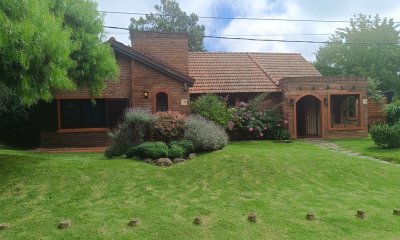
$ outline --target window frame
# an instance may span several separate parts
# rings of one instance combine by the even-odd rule
[[[56,99],[57,105],[57,128],[56,132],[59,133],[63,133],[84,132],[105,132],[110,130],[109,123],[108,114],[109,102],[113,100],[121,100],[121,101],[125,100],[127,108],[129,108],[129,98],[98,98],[94,100],[104,100],[105,127],[95,127],[73,128],[62,128],[62,124],[61,101],[64,100],[83,100],[81,101],[87,100],[91,100],[92,99],[86,97],[78,98],[80,97],[76,98],[71,97],[69,98],[60,98]]]
[[[328,130],[333,130],[333,131],[337,130],[341,131],[352,130],[358,130],[363,129],[364,124],[362,102],[362,96],[363,96],[362,92],[331,92],[333,93],[328,93],[328,104],[327,108],[328,114]],[[349,113],[347,109],[346,114],[349,120],[359,120],[359,122],[358,126],[355,126],[351,124],[345,125],[347,124],[343,124],[343,127],[333,127],[332,118],[331,108],[332,106],[332,96],[338,96],[336,95],[347,96],[357,96],[358,100],[358,104],[356,107],[356,118],[348,117]]]

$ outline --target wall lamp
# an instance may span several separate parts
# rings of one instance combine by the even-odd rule
[[[293,106],[294,106],[295,100],[294,99],[290,99],[290,105]]]
[[[144,93],[143,93],[145,98],[147,99],[148,97],[148,91],[146,90],[145,89]]]
[[[327,106],[328,104],[328,98],[326,97],[324,97],[324,105]]]

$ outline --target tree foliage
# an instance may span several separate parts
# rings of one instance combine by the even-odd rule
[[[359,14],[350,20],[350,26],[343,28],[339,28],[330,38],[330,43],[326,44],[320,48],[316,55],[315,67],[324,75],[332,76],[335,75],[361,75],[369,77],[378,87],[380,91],[395,90],[400,93],[400,79],[399,75],[400,69],[400,39],[398,27],[392,19],[380,18],[377,14],[375,17]]]
[[[146,16],[145,18],[141,17],[138,19],[131,18],[131,23],[129,28],[132,30],[153,31],[158,32],[181,32],[189,34],[189,47],[190,51],[205,51],[203,44],[203,39],[205,35],[205,27],[198,24],[198,16],[192,12],[189,16],[188,14],[180,9],[179,4],[174,0],[161,0],[161,5],[155,5],[156,13],[152,13]]]
[[[87,0],[1,0],[0,5],[0,61],[0,81],[15,93],[24,103],[29,105],[42,100],[50,100],[55,90],[71,90],[77,87],[86,87],[92,95],[98,95],[105,86],[105,80],[112,80],[116,79],[118,71],[116,62],[110,47],[102,43],[101,38],[103,31],[103,18],[97,11],[97,5],[93,1]]]

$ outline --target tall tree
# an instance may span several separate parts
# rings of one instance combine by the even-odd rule
[[[50,100],[55,90],[71,90],[77,87],[86,87],[93,96],[98,95],[105,86],[105,80],[116,80],[118,72],[117,65],[111,49],[108,45],[102,43],[101,38],[103,31],[103,18],[97,11],[97,4],[90,0],[1,0],[0,5],[0,61],[0,84],[4,85],[18,96],[24,104],[30,105],[42,100]]]
[[[180,9],[179,4],[174,0],[161,0],[161,5],[155,5],[156,14],[155,12],[145,16],[145,18],[141,17],[138,19],[131,18],[131,23],[129,28],[133,30],[151,31],[160,32],[181,32],[189,34],[189,51],[204,51],[206,50],[203,44],[203,39],[205,35],[205,29],[204,25],[198,25],[198,17],[194,12],[189,15]]]
[[[388,20],[385,18],[382,19],[377,15],[373,17],[360,14],[350,20],[350,26],[343,28],[339,28],[330,38],[330,43],[320,47],[316,55],[315,67],[324,75],[361,75],[369,77],[378,87],[380,91],[394,90],[400,94],[400,39],[398,27],[393,21],[393,19]]]

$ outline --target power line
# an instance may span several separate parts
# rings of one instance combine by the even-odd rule
[[[276,18],[265,18],[243,17],[229,17],[209,16],[198,16],[199,19],[210,19],[231,20],[240,20],[261,21],[276,21],[297,22],[306,22],[327,23],[350,23],[350,21],[348,20],[332,20],[310,19],[298,19]],[[117,14],[132,15],[136,15],[147,16],[152,14],[155,15],[161,15],[152,13],[151,14],[145,13],[134,12],[112,11],[98,11],[98,12],[110,14]],[[400,23],[400,22],[393,22],[396,23]]]
[[[319,34],[305,33],[303,34],[299,33],[296,33],[292,34],[224,34],[219,36],[229,37],[242,36],[261,37],[281,36],[331,36],[332,34],[333,33],[327,34],[329,33],[323,34]],[[107,32],[110,34],[128,34],[130,33],[124,32]]]
[[[186,35],[194,37],[199,37],[215,39],[236,40],[256,41],[267,42],[276,42],[297,43],[302,43],[323,44],[331,44],[329,43],[336,44],[358,45],[378,45],[393,44],[397,45],[400,43],[394,42],[377,42],[373,43],[363,42],[351,42],[345,43],[341,42],[323,41],[300,40],[292,40],[270,39],[251,38],[237,37],[232,37],[218,36],[206,35],[204,36],[189,34]],[[104,26],[102,27],[113,29],[126,30],[130,30],[129,28],[110,26]],[[160,32],[156,32],[159,34],[174,34],[181,35],[181,33],[172,33],[170,32],[166,33]]]

